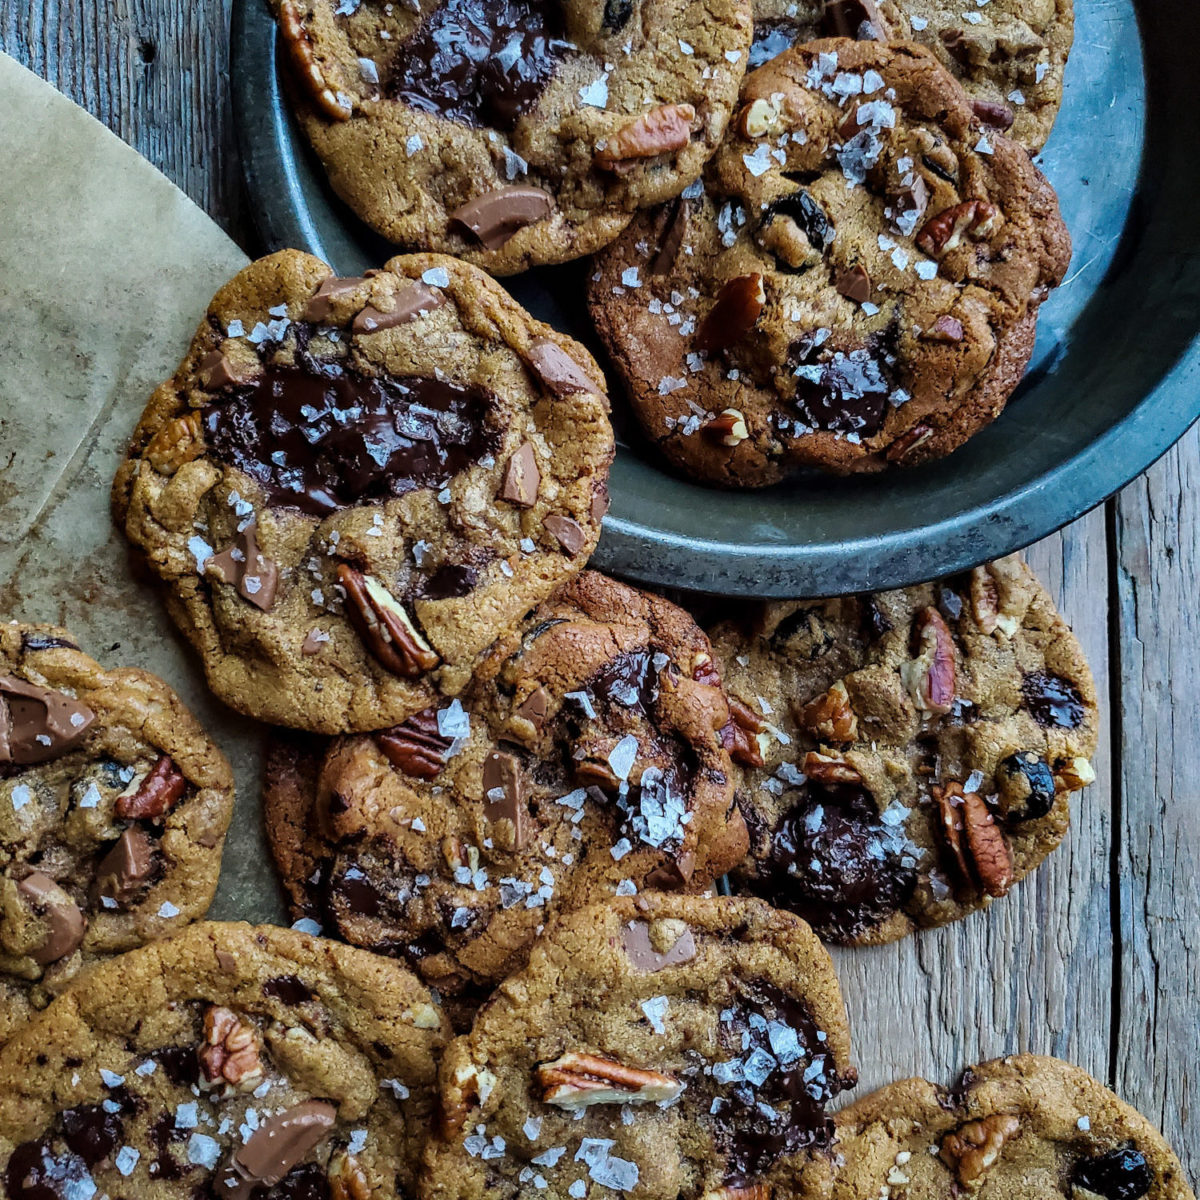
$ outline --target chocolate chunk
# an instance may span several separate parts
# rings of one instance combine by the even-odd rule
[[[381,331],[409,323],[425,313],[435,310],[446,302],[441,292],[436,291],[417,281],[392,294],[393,306],[390,310],[382,311],[371,305],[364,307],[355,317],[352,323],[352,332],[361,335]]]
[[[873,0],[825,0],[820,29],[821,35],[825,37],[846,37],[861,40],[886,40],[890,35],[889,28],[881,16]]]
[[[31,765],[49,761],[61,756],[79,744],[96,718],[90,708],[64,693],[30,684],[12,675],[0,675],[0,763]]]
[[[71,640],[62,637],[34,634],[23,632],[21,637],[22,651],[43,651],[58,648],[63,648],[73,650],[79,650],[79,646]]]
[[[877,433],[883,424],[890,387],[881,362],[869,346],[846,353],[838,351],[825,361],[813,364],[803,363],[794,369],[796,380],[796,404],[806,422],[814,428],[869,437]]]
[[[610,499],[606,481],[601,480],[596,484],[590,508],[590,516],[593,522],[599,524],[608,513],[610,505]]]
[[[509,460],[505,472],[499,496],[504,500],[524,508],[532,507],[536,501],[540,484],[540,475],[533,446],[528,442],[523,442]]]
[[[563,8],[556,0],[444,0],[400,47],[393,60],[398,66],[384,84],[384,94],[417,110],[441,116],[472,127],[511,131],[521,115],[532,108],[562,58],[576,50],[564,37]]]
[[[418,594],[420,599],[437,600],[462,597],[469,594],[476,584],[478,577],[477,569],[469,565],[450,563],[443,563],[422,584]]]
[[[244,383],[250,372],[247,368],[236,365],[218,349],[206,354],[197,364],[198,374],[201,384],[208,390],[217,391],[235,384]]]
[[[659,248],[649,267],[649,275],[658,276],[667,274],[673,269],[680,249],[687,235],[690,223],[691,206],[689,201],[680,197],[665,209],[666,215],[660,237]]]
[[[762,222],[763,226],[780,217],[790,217],[805,235],[816,252],[822,252],[833,242],[835,230],[824,210],[808,191],[802,188],[793,194],[776,201],[765,211]]]
[[[308,631],[301,646],[301,655],[306,656],[312,656],[318,654],[324,646],[331,639],[319,629],[314,627]]]
[[[325,1138],[334,1125],[337,1111],[334,1104],[310,1099],[264,1121],[245,1144],[236,1148],[222,1170],[213,1193],[228,1200],[247,1200],[261,1184],[272,1188],[281,1182],[291,1169]]]
[[[602,389],[572,357],[555,342],[547,338],[539,338],[530,343],[527,354],[530,368],[554,396],[561,397],[581,392],[603,395]]]
[[[893,223],[903,233],[910,234],[917,228],[928,206],[929,200],[929,188],[923,176],[914,173],[910,182],[899,185],[890,194],[893,207]]]
[[[1076,1166],[1071,1179],[1075,1187],[1108,1200],[1138,1200],[1150,1190],[1154,1183],[1154,1175],[1141,1152],[1131,1147],[1120,1147],[1093,1157],[1083,1159]]]
[[[141,828],[133,827],[125,830],[97,867],[96,880],[97,893],[101,897],[116,901],[119,906],[125,905],[152,874],[154,859],[154,843]]]
[[[241,596],[262,611],[269,611],[273,606],[276,596],[279,570],[276,563],[262,555],[258,548],[256,537],[257,524],[253,521],[237,534],[232,545],[224,551],[211,557],[206,564],[205,570],[225,583],[234,585]]]
[[[605,0],[603,23],[604,28],[615,33],[624,28],[632,14],[633,8],[632,0]]]
[[[539,686],[515,709],[515,715],[530,722],[540,732],[544,725],[547,715],[551,698],[549,693],[545,687]]]
[[[1004,801],[1004,820],[1010,823],[1038,819],[1048,814],[1054,805],[1056,790],[1054,777],[1044,758],[1032,752],[1012,754],[1001,762],[999,783]]]
[[[573,518],[557,515],[552,515],[545,518],[544,525],[566,553],[573,556],[582,549],[586,541],[586,535],[578,523]]]
[[[1077,728],[1083,721],[1084,707],[1080,694],[1072,683],[1063,678],[1048,672],[1035,672],[1025,676],[1022,683],[1023,704],[1041,726],[1071,729]]]
[[[869,273],[860,263],[851,268],[838,272],[835,282],[836,290],[843,296],[859,304],[866,303],[871,299],[872,287]]]
[[[519,762],[512,754],[493,750],[484,761],[482,781],[486,803],[486,816],[493,826],[499,826],[500,837],[506,848],[519,849],[527,845],[532,835],[531,824],[524,781]],[[507,830],[506,825],[511,825],[511,836]]]
[[[333,302],[353,292],[365,282],[365,277],[339,277],[330,275],[324,279],[301,313],[301,319],[307,322],[320,323],[327,319],[333,307]]]
[[[237,969],[237,958],[232,954],[222,950],[215,951],[218,965],[223,972],[232,973]]]
[[[527,185],[511,185],[486,192],[454,210],[450,215],[450,220],[464,226],[489,250],[501,249],[519,230],[548,217],[553,207],[553,197],[543,189]]]
[[[650,928],[647,922],[634,920],[628,923],[623,930],[623,945],[626,953],[635,969],[642,972],[656,972],[665,968],[690,961],[695,958],[697,951],[693,934],[690,928],[684,930],[670,947],[662,952],[655,949],[650,936]]]
[[[645,882],[648,888],[665,891],[679,891],[689,884],[694,873],[694,854],[688,850],[680,858],[670,860],[657,866],[647,874]]]
[[[41,945],[29,952],[34,961],[44,966],[57,961],[73,953],[82,942],[87,925],[83,914],[68,894],[51,878],[40,872],[32,872],[18,883],[17,890],[22,899],[29,904],[35,916],[39,917],[47,927],[47,934]]]
[[[295,366],[271,365],[244,387],[202,413],[210,453],[259,482],[273,502],[319,516],[365,501],[404,495],[419,488],[437,485],[496,451],[500,436],[488,423],[497,401],[488,389],[417,376],[397,380],[356,376],[331,363],[323,363],[320,376]]]
[[[262,989],[264,996],[278,999],[288,1005],[297,1005],[315,999],[315,993],[295,975],[285,975],[271,978],[263,982]]]
[[[798,22],[787,19],[768,19],[754,22],[753,37],[749,54],[748,68],[752,70],[770,61],[793,46],[808,40]]]
[[[972,102],[972,108],[975,115],[982,123],[1000,131],[1006,131],[1014,124],[1014,110],[1001,102],[975,98]]]

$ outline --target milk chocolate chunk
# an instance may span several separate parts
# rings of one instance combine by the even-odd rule
[[[150,876],[153,867],[154,853],[153,843],[149,836],[141,829],[134,827],[125,830],[118,840],[101,861],[97,869],[96,884],[99,897],[116,901],[118,905],[124,905]]]
[[[256,522],[252,522],[237,534],[231,547],[207,560],[206,571],[228,584],[233,584],[243,598],[263,611],[269,611],[274,605],[278,582],[278,567],[273,561],[262,555],[258,548],[256,537]]]
[[[365,277],[346,277],[328,276],[307,303],[301,314],[301,319],[310,322],[320,322],[325,320],[331,312],[334,301],[347,295],[352,292],[365,282]]]
[[[520,229],[545,219],[552,212],[553,198],[544,189],[525,185],[512,185],[486,192],[454,210],[450,215],[450,220],[464,226],[489,250],[501,249]]]
[[[334,1104],[310,1099],[264,1121],[245,1144],[234,1151],[213,1188],[213,1196],[233,1200],[247,1200],[261,1186],[274,1187],[325,1138],[334,1125],[337,1111]]]
[[[499,497],[522,508],[532,507],[536,501],[540,484],[540,476],[533,447],[529,442],[524,442],[511,457],[506,468]]]
[[[93,710],[66,694],[32,684],[10,675],[0,675],[0,763],[31,765],[53,760],[71,750],[82,740],[95,718]]]
[[[574,359],[555,342],[547,338],[539,338],[532,341],[527,352],[530,366],[545,387],[558,397],[563,397],[580,392],[602,395],[602,390]]]
[[[547,716],[551,696],[545,687],[539,686],[529,695],[515,711],[515,715],[528,721],[540,731],[544,724]]]
[[[30,906],[32,910],[47,926],[47,934],[41,945],[30,951],[30,956],[40,965],[48,965],[73,953],[82,942],[86,929],[86,921],[81,911],[68,894],[51,878],[40,872],[33,872],[17,884],[18,893]]]
[[[199,378],[205,388],[216,391],[244,381],[247,374],[246,370],[233,363],[225,354],[218,350],[213,350],[204,356],[198,363]]]
[[[861,304],[871,300],[872,287],[870,277],[867,271],[862,265],[858,264],[839,273],[835,282],[836,290],[843,296],[857,303]]]
[[[486,758],[483,769],[483,786],[487,806],[486,815],[493,826],[507,821],[512,827],[512,846],[518,850],[528,843],[531,833],[524,782],[518,761],[512,754],[494,750]]]
[[[656,972],[666,967],[688,962],[695,958],[697,951],[691,928],[684,929],[670,946],[663,951],[656,950],[648,922],[634,920],[626,925],[623,934],[624,949],[635,969],[642,972]]]
[[[547,516],[544,522],[545,527],[558,542],[564,551],[573,556],[581,550],[586,540],[586,535],[577,522],[573,518],[556,515]]]
[[[425,313],[435,310],[445,303],[444,295],[420,283],[414,283],[392,294],[393,307],[385,311],[368,304],[355,317],[352,324],[352,332],[362,335],[385,330],[412,322]]]

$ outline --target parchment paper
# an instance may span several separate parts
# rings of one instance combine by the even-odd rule
[[[220,705],[207,691],[199,662],[174,631],[154,588],[133,578],[125,541],[112,524],[107,494],[123,448],[152,389],[175,370],[215,289],[248,261],[240,249],[178,189],[102,125],[8,56],[0,58],[0,311],[0,618],[57,622],[73,630],[85,650],[107,665],[139,666],[160,675],[177,690],[230,758],[237,776],[237,803],[212,918],[284,921],[284,911],[262,833],[259,800],[261,728]]]

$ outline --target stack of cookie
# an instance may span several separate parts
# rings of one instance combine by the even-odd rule
[[[1090,1078],[1057,1061],[1018,1057],[969,1070],[954,1092],[910,1079],[831,1115],[826,1112],[856,1080],[842,999],[825,942],[874,943],[955,919],[1002,896],[1064,837],[1070,794],[1089,782],[1098,721],[1094,684],[1076,641],[1023,561],[1008,558],[954,579],[878,595],[756,606],[717,616],[708,634],[677,604],[586,569],[605,515],[614,445],[604,373],[585,347],[532,318],[491,276],[599,251],[590,286],[595,321],[643,419],[672,460],[715,482],[765,484],[802,462],[855,471],[947,452],[999,411],[1027,360],[1037,305],[1066,268],[1067,242],[1048,186],[1001,125],[1031,142],[1048,132],[1069,40],[1070,10],[1050,8],[1030,27],[1015,0],[991,0],[959,21],[931,0],[750,9],[745,0],[445,1],[426,10],[363,0],[278,0],[300,116],[340,191],[384,233],[416,251],[351,279],[294,250],[256,261],[216,294],[177,373],[151,397],[113,486],[114,513],[223,702],[271,729],[262,811],[296,928],[204,923],[234,797],[229,765],[168,688],[140,671],[101,668],[61,628],[0,626],[0,1176],[6,1196],[28,1200],[197,1196],[292,1200],[503,1197],[747,1200],[954,1196],[1191,1197],[1173,1154],[1143,1120]]]

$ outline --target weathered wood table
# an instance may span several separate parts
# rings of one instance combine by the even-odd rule
[[[1194,1182],[1200,1182],[1200,497],[1200,431],[1194,430],[1167,457],[1108,504],[1032,549],[1029,556],[1082,640],[1108,708],[1094,784],[1075,800],[1072,830],[1062,848],[1007,900],[954,926],[888,947],[837,953],[864,1089],[911,1072],[948,1082],[962,1065],[1020,1049],[1073,1060],[1108,1084],[1165,1130]],[[256,251],[241,183],[229,109],[228,0],[1,0],[0,46],[96,115],[170,177],[252,254]]]

